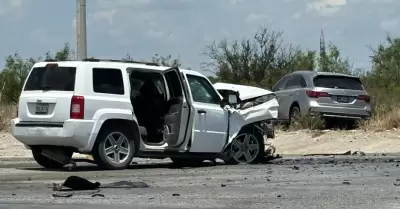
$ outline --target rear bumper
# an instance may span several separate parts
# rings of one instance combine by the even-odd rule
[[[371,112],[370,108],[342,108],[328,107],[324,107],[318,106],[320,107],[311,107],[309,111],[312,115],[317,115],[317,114],[325,118],[334,118],[349,119],[354,120],[361,119],[365,119],[371,117]]]
[[[90,139],[97,137],[97,134],[92,133],[95,123],[94,121],[88,120],[68,120],[63,123],[53,124],[45,123],[47,124],[31,123],[20,122],[18,118],[15,119],[11,120],[11,133],[15,138],[26,146],[41,145],[63,146],[68,147],[76,148],[79,152],[86,153],[91,151],[89,144]]]

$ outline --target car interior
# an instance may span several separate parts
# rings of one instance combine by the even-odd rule
[[[152,145],[162,144],[167,140],[178,140],[180,122],[183,100],[182,89],[179,81],[168,81],[168,76],[166,76],[166,81],[167,79],[170,94],[168,98],[164,77],[161,73],[135,71],[130,74],[131,94],[131,101],[135,115],[136,115],[139,125],[139,130],[144,143]]]

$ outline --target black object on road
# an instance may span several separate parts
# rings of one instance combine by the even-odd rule
[[[101,184],[98,182],[93,183],[86,179],[76,176],[69,176],[62,185],[64,187],[71,188],[69,189],[76,190],[92,190],[97,189],[99,188]]]

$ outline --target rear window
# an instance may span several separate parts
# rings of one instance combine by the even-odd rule
[[[317,76],[314,80],[314,85],[315,87],[332,88],[342,89],[359,90],[363,90],[363,86],[360,80],[361,79],[356,78],[341,76]]]
[[[29,91],[42,90],[51,91],[49,90],[56,91],[74,91],[75,82],[76,68],[74,67],[61,67],[41,67],[33,68],[28,78],[25,86],[23,91]]]

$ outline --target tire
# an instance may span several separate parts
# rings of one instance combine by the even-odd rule
[[[126,127],[117,125],[113,126],[105,127],[102,129],[97,137],[95,145],[92,152],[93,158],[96,163],[101,169],[112,170],[122,170],[128,168],[138,150],[138,139],[135,139],[131,132]],[[122,139],[119,142],[118,139]]]
[[[66,164],[62,164],[47,157],[41,154],[42,150],[41,148],[32,148],[32,154],[36,162],[41,166],[47,169],[59,169],[63,168]],[[66,157],[72,158],[73,152],[66,152],[66,153],[68,156]]]
[[[225,158],[224,160],[226,164],[231,165],[236,165],[241,163],[250,164],[258,163],[264,157],[265,153],[264,137],[262,133],[256,129],[250,126],[249,126],[240,131],[239,133],[233,140],[227,150],[225,154]],[[245,155],[246,152],[249,155]],[[245,144],[245,140],[247,141]]]
[[[289,122],[290,126],[296,121],[293,121],[293,119],[295,116],[299,116],[301,112],[300,111],[299,107],[297,106],[295,106],[291,108],[289,116]]]

